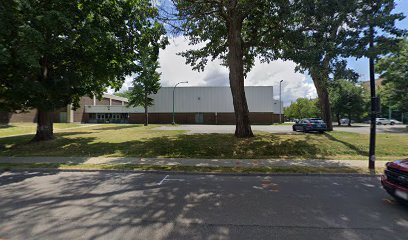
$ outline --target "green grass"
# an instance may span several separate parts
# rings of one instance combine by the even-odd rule
[[[183,131],[177,131],[153,130],[159,125],[153,125],[146,127],[139,125],[124,125],[106,124],[82,128],[62,130],[55,134],[56,138],[48,142],[28,143],[33,136],[20,136],[4,138],[0,138],[0,156],[84,156],[125,157],[164,157],[187,158],[237,158],[241,159],[254,158],[309,159],[367,159],[369,138],[367,134],[348,133],[336,131],[324,134],[282,134],[256,133],[256,137],[249,139],[237,139],[231,134],[205,134],[185,135]],[[377,134],[377,160],[392,160],[408,156],[408,136],[404,134]]]
[[[0,124],[0,137],[5,137],[14,135],[29,134],[34,134],[36,130],[36,124],[34,123],[13,123],[8,125],[4,124]],[[54,126],[54,130],[57,131],[68,128],[71,128],[81,126],[81,124],[75,123],[55,123]]]
[[[142,171],[165,171],[188,172],[211,173],[287,173],[318,174],[327,173],[331,174],[336,173],[347,173],[366,174],[371,173],[368,169],[343,167],[311,167],[299,166],[277,167],[217,167],[195,166],[168,166],[146,165],[122,164],[68,164],[46,163],[21,163],[17,164],[7,163],[0,163],[0,170],[25,169],[47,169],[70,170],[119,170]],[[374,173],[382,173],[384,169],[377,168]]]

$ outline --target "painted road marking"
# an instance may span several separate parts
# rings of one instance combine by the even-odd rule
[[[264,178],[264,179],[261,180],[261,185],[260,189],[266,190],[272,192],[279,192],[279,185],[275,183],[272,182],[272,180]]]
[[[170,179],[168,178],[169,176],[170,175],[166,175],[158,184],[158,185],[162,185],[165,181],[184,181],[184,179]]]

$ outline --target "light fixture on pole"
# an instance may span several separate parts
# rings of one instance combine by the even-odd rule
[[[279,84],[280,89],[280,93],[279,102],[280,102],[279,107],[280,107],[279,114],[279,122],[282,123],[282,90],[281,85],[283,81],[282,79]]]
[[[188,83],[188,81],[183,81],[185,82],[179,82],[174,86],[173,91],[173,104],[172,119],[172,124],[175,125],[175,90],[178,85],[182,83]]]

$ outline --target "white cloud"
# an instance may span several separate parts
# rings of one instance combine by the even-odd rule
[[[203,72],[193,71],[191,66],[185,64],[185,58],[176,54],[183,51],[195,47],[188,45],[188,41],[183,37],[178,37],[171,40],[171,44],[164,50],[160,52],[160,57],[159,59],[161,67],[158,71],[162,72],[161,79],[162,86],[174,86],[177,82],[184,81],[189,81],[188,86],[229,86],[228,73],[228,69],[220,65],[220,61],[209,62]],[[300,97],[305,97],[312,98],[316,97],[316,93],[314,85],[306,75],[295,72],[295,64],[290,61],[277,60],[270,63],[261,63],[257,60],[254,67],[245,80],[245,85],[250,86],[274,86],[274,92],[275,98],[279,99],[279,81],[283,79],[282,88],[282,97],[286,105]],[[124,87],[128,87],[131,80],[130,76],[126,82]]]

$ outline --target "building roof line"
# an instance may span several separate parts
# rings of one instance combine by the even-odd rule
[[[128,102],[129,100],[127,98],[116,96],[117,95],[108,94],[104,93],[106,94],[103,94],[103,98],[107,98],[120,101]]]

